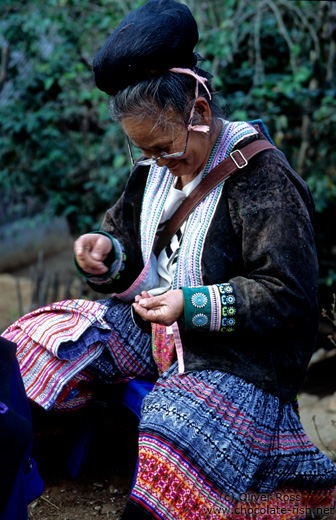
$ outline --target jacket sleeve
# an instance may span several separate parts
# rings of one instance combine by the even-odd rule
[[[241,255],[239,274],[221,283],[203,287],[191,288],[183,287],[185,305],[184,318],[184,329],[223,332],[232,334],[250,331],[257,334],[277,332],[284,330],[297,329],[307,325],[313,316],[315,322],[318,311],[317,303],[318,267],[312,222],[313,208],[313,201],[307,186],[303,181],[290,167],[280,152],[262,152],[254,163],[253,168],[245,172],[240,172],[227,182],[226,195],[232,224]]]
[[[82,271],[76,266],[80,274],[86,278],[91,288],[97,292],[108,294],[117,292],[121,292],[128,288],[137,277],[143,267],[139,234],[140,214],[142,197],[148,173],[148,167],[139,166],[135,168],[131,173],[124,192],[119,199],[106,213],[100,229],[96,232],[109,236],[113,245],[112,250],[105,262],[108,268],[108,272],[99,277],[90,275]]]

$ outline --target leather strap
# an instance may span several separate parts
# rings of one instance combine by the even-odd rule
[[[209,172],[198,185],[182,203],[172,216],[167,222],[161,233],[154,249],[154,253],[158,256],[193,210],[198,204],[202,200],[216,187],[235,172],[246,167],[251,159],[262,151],[269,149],[277,149],[270,142],[262,140],[256,140],[241,149],[236,149],[225,159]]]

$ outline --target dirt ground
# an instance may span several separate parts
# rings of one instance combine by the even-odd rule
[[[130,493],[137,455],[137,419],[131,412],[117,404],[109,409],[96,410],[95,425],[91,447],[86,462],[82,465],[76,478],[70,476],[68,467],[73,446],[78,438],[85,421],[86,413],[73,416],[70,421],[63,416],[55,413],[55,417],[42,418],[43,427],[39,433],[39,418],[33,417],[35,433],[34,440],[34,456],[45,485],[45,492],[29,506],[29,520],[91,520],[95,518],[119,519],[124,509]]]
[[[120,519],[130,493],[137,455],[137,436],[138,420],[134,414],[120,405],[117,387],[109,407],[99,405],[91,410],[80,411],[74,414],[46,412],[33,408],[34,438],[34,456],[45,485],[44,494],[29,505],[29,520],[67,520]],[[314,364],[311,368],[305,385],[299,398],[301,411],[301,420],[308,435],[314,443],[332,459],[336,460],[336,384],[334,376],[336,369],[336,355]],[[0,330],[2,331],[21,314],[29,311],[36,294],[37,266],[28,266],[10,273],[0,273]],[[55,275],[61,284],[56,292],[58,301],[69,296],[78,297],[82,287],[72,265],[72,250],[68,249],[44,261],[42,278],[52,280]],[[85,424],[90,414],[94,414],[92,442],[86,461],[80,468],[78,475],[75,479],[70,475],[68,467],[76,442],[85,428]],[[87,297],[98,297],[89,293]]]

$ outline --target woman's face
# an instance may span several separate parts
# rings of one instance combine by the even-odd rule
[[[162,152],[169,154],[184,151],[188,130],[174,115],[169,117],[169,123],[164,127],[158,125],[157,121],[150,118],[139,121],[137,118],[126,118],[122,120],[122,125],[133,145],[140,149],[143,154],[148,158],[159,157]],[[204,167],[211,152],[213,145],[212,139],[204,133],[190,130],[189,132],[187,144],[185,152],[182,156],[175,158],[161,158],[156,162],[160,166],[166,166],[173,175],[180,177],[183,185],[191,181]]]

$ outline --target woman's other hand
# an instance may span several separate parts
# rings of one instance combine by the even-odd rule
[[[89,233],[81,236],[75,241],[74,250],[77,263],[82,270],[93,275],[101,275],[108,271],[107,266],[103,263],[112,249],[112,242],[107,236],[96,233]]]
[[[135,302],[133,306],[136,312],[144,319],[148,321],[161,324],[167,326],[171,325],[182,316],[184,309],[183,291],[179,289],[180,290],[172,290],[157,296],[151,296],[145,291],[135,297]]]

